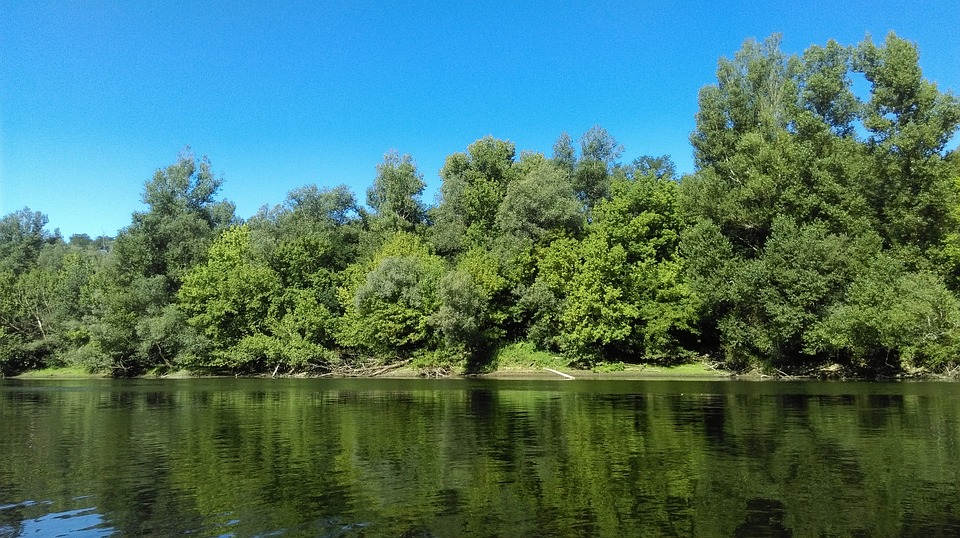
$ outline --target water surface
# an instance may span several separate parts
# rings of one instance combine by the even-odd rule
[[[0,536],[172,536],[859,536],[960,535],[960,383],[887,383],[439,380],[317,380],[195,379],[191,380],[0,380]]]

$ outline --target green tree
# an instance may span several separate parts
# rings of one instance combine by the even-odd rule
[[[560,350],[561,320],[567,288],[576,275],[581,264],[580,249],[580,242],[573,238],[559,238],[538,252],[535,261],[535,276],[532,283],[518,285],[516,307],[526,323],[526,337],[539,348],[545,350]]]
[[[955,364],[960,347],[960,307],[957,299],[935,274],[907,271],[902,262],[888,255],[880,255],[863,271],[859,272],[846,290],[844,300],[831,306],[827,313],[812,330],[810,336],[811,344],[835,354],[841,355],[858,367],[880,372],[895,373],[907,366],[924,366],[936,368]]]
[[[319,189],[313,184],[290,191],[284,203],[271,209],[265,207],[247,222],[251,230],[251,245],[258,257],[263,258],[281,277],[285,288],[304,288],[318,285],[354,262],[359,253],[366,215],[361,209],[349,188],[343,185],[332,188]]]
[[[468,249],[472,246],[487,243],[494,228],[497,211],[506,193],[508,185],[515,180],[517,175],[514,165],[516,153],[514,144],[488,136],[475,142],[468,147],[466,153],[457,153],[448,157],[440,173],[443,182],[440,191],[441,199],[433,214],[434,226],[431,240],[442,253],[453,253]]]
[[[954,187],[952,174],[943,154],[946,144],[960,125],[960,101],[954,95],[941,93],[935,83],[923,79],[916,45],[901,39],[891,32],[880,48],[867,39],[858,46],[854,60],[855,69],[863,74],[871,84],[870,100],[865,104],[862,121],[869,134],[866,142],[870,158],[869,181],[863,185],[864,192],[875,214],[878,229],[891,248],[898,249],[917,266],[926,266],[920,259],[931,256],[930,249],[939,249],[944,237],[957,229],[950,213],[960,200]]]
[[[589,210],[608,196],[612,171],[623,151],[623,147],[603,127],[595,126],[582,135],[580,142],[581,153],[573,175],[575,191],[583,204]]]
[[[206,262],[197,266],[187,275],[179,292],[179,305],[188,317],[187,322],[210,342],[214,360],[203,366],[222,367],[243,370],[262,368],[270,357],[258,356],[250,350],[252,338],[255,343],[260,336],[268,334],[274,305],[281,295],[281,284],[278,275],[269,267],[253,258],[250,241],[250,229],[244,225],[226,231],[211,245]]]
[[[571,137],[564,131],[558,138],[553,147],[553,161],[571,176],[576,166],[576,156]]]
[[[337,291],[344,313],[338,340],[341,345],[367,353],[385,361],[408,356],[416,350],[435,347],[436,334],[429,318],[439,307],[437,288],[443,272],[443,262],[439,257],[431,253],[427,245],[414,235],[399,232],[384,244],[369,261],[355,263],[347,268],[344,284]]]
[[[374,214],[379,225],[389,231],[413,231],[425,222],[426,209],[420,197],[426,185],[409,155],[401,155],[394,151],[385,155],[382,163],[377,166],[377,175],[372,187],[367,191],[367,204],[374,210]]]
[[[270,363],[295,368],[325,368],[340,360],[339,345],[336,340],[344,310],[337,296],[337,289],[344,284],[345,269],[360,258],[363,252],[374,251],[382,241],[383,229],[370,233],[367,223],[379,217],[369,215],[360,207],[350,189],[343,185],[327,189],[309,185],[291,191],[283,203],[271,209],[264,208],[248,222],[251,232],[251,247],[253,258],[271,268],[280,280],[281,290],[274,300],[266,331],[245,340],[243,353],[247,356],[269,357]]]
[[[837,258],[849,258],[847,234],[865,234],[867,213],[853,183],[861,169],[861,152],[846,125],[850,117],[831,107],[849,93],[848,52],[832,44],[825,49],[811,48],[803,61],[780,52],[778,35],[761,44],[748,40],[733,60],[721,59],[717,70],[718,84],[701,89],[696,132],[691,136],[699,172],[684,181],[684,207],[695,224],[686,231],[683,243],[690,281],[707,306],[704,333],[708,349],[718,343],[731,367],[745,367],[758,363],[784,368],[814,360],[805,353],[804,335],[845,285],[830,280],[840,277]],[[823,65],[843,67],[826,72]]]
[[[560,278],[565,299],[560,320],[561,332],[559,339],[561,349],[576,357],[590,361],[615,359],[636,362],[640,360],[675,360],[681,357],[695,330],[698,302],[682,277],[683,263],[678,254],[680,231],[683,225],[680,215],[677,184],[670,179],[659,179],[652,174],[628,178],[622,174],[612,182],[610,199],[601,201],[594,209],[594,217],[581,244],[575,268],[567,278]]]
[[[233,222],[233,203],[213,200],[223,181],[214,176],[207,158],[198,160],[186,149],[174,164],[157,171],[145,185],[143,200],[149,210],[133,213],[133,223],[119,233],[101,276],[90,283],[101,288],[88,294],[96,302],[90,331],[92,348],[101,354],[100,363],[109,364],[117,375],[135,374],[157,365],[171,364],[173,357],[193,347],[196,338],[184,329],[182,314],[177,311],[176,296],[185,275],[196,265],[204,261],[207,250],[219,231]]]
[[[545,243],[563,234],[576,235],[583,226],[583,218],[569,178],[560,167],[541,157],[542,158],[535,164],[519,179],[508,185],[502,201],[496,215],[496,227],[499,232],[521,240],[531,240],[538,243]]]
[[[677,178],[676,168],[675,165],[668,155],[664,155],[656,157],[644,155],[634,160],[632,164],[632,174],[643,176],[652,176],[658,179],[673,179]]]
[[[23,369],[41,367],[51,352],[51,339],[54,329],[53,323],[54,307],[57,289],[56,273],[40,268],[34,268],[18,276],[8,271],[0,273],[0,328],[0,334],[6,353],[0,360],[0,372],[12,373]]]
[[[65,244],[57,231],[50,235],[44,228],[48,219],[39,212],[23,209],[0,219],[0,305],[0,337],[3,354],[0,358],[0,372],[11,373],[25,369],[64,364],[64,355],[77,345],[74,340],[84,314],[80,289],[93,270],[93,258],[100,258],[100,252]]]
[[[438,301],[440,306],[431,321],[439,330],[444,339],[445,351],[454,356],[460,355],[468,359],[473,359],[488,349],[492,342],[490,333],[489,300],[484,290],[469,270],[455,269],[444,273],[438,284]]]
[[[729,364],[738,367],[758,365],[797,370],[828,361],[850,362],[857,353],[842,345],[843,324],[823,322],[858,295],[850,291],[858,274],[889,254],[903,261],[911,282],[932,286],[927,293],[915,294],[916,301],[935,301],[939,284],[924,275],[933,268],[945,235],[955,224],[949,214],[956,200],[942,154],[945,132],[956,132],[956,100],[939,92],[920,77],[915,48],[891,35],[882,49],[867,42],[852,50],[830,41],[825,47],[813,46],[800,57],[782,54],[776,35],[760,44],[749,40],[732,60],[721,59],[717,74],[719,84],[701,89],[696,131],[692,136],[698,172],[683,182],[684,208],[691,223],[682,240],[690,282],[705,302],[704,343],[708,349],[720,347]],[[851,73],[862,72],[872,84],[870,101],[862,104],[852,92]],[[857,137],[856,121],[863,123],[869,134],[864,140]],[[875,362],[858,360],[854,366],[876,366]],[[896,353],[907,353],[901,341]]]
[[[149,209],[144,212],[134,212],[132,225],[121,231],[116,240],[115,253],[121,276],[128,278],[145,277],[164,277],[167,281],[171,294],[175,293],[185,272],[192,266],[203,260],[207,250],[218,230],[233,223],[234,205],[228,201],[216,202],[214,198],[222,184],[222,179],[215,177],[208,159],[197,160],[188,148],[178,156],[177,162],[164,169],[157,170],[152,179],[146,182],[142,199]]]
[[[48,217],[39,212],[26,208],[9,214],[0,219],[0,271],[8,271],[15,274],[19,274],[33,267],[36,263],[44,244],[57,239],[55,235],[50,234],[44,229],[48,222]]]
[[[455,266],[444,274],[439,283],[438,296],[440,307],[431,319],[443,337],[443,350],[453,358],[465,358],[468,362],[467,367],[476,368],[485,360],[490,358],[490,353],[496,345],[510,333],[513,320],[515,299],[513,292],[517,279],[512,277],[504,261],[514,261],[510,254],[475,247],[463,255]]]

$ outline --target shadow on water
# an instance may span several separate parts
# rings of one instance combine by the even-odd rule
[[[734,536],[738,538],[784,538],[793,536],[792,531],[785,526],[786,512],[783,503],[777,500],[771,499],[754,498],[747,501],[745,520],[735,528]]]

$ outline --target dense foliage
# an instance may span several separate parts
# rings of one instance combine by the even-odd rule
[[[644,156],[624,164],[623,149],[604,128],[593,127],[576,143],[564,132],[549,155],[517,151],[513,143],[487,136],[445,160],[438,203],[430,207],[420,199],[426,185],[411,156],[387,153],[362,206],[347,187],[297,189],[282,203],[241,223],[229,202],[215,200],[221,184],[207,161],[187,152],[145,184],[144,210],[115,238],[50,234],[45,216],[25,208],[0,219],[0,373],[46,366],[71,365],[123,375],[177,368],[226,372],[328,371],[361,363],[387,365],[411,360],[420,366],[482,368],[499,346],[524,341],[587,366],[601,361],[674,362],[705,355],[732,368],[800,372],[835,366],[861,372],[895,373],[909,368],[944,369],[957,366],[960,349],[960,153],[947,147],[960,126],[960,100],[923,78],[916,46],[891,34],[880,44],[812,46],[801,55],[784,54],[777,38],[746,42],[733,58],[719,61],[716,84],[701,89],[692,142],[697,171],[679,179],[669,158]]]

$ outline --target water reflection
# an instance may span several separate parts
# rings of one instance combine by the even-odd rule
[[[141,381],[1,382],[0,400],[0,536],[59,534],[59,524],[70,532],[134,535],[218,535],[353,536],[592,535],[728,536],[913,535],[960,533],[956,512],[960,465],[960,388],[943,384],[585,383],[460,381],[232,380]]]
[[[734,536],[738,538],[787,537],[793,536],[792,531],[785,526],[786,511],[783,503],[774,499],[767,499],[757,498],[747,500],[746,515],[745,520],[735,529]]]
[[[88,537],[107,536],[114,534],[116,530],[107,525],[102,515],[98,513],[94,507],[79,508],[56,511],[56,503],[52,501],[25,501],[0,506],[0,536],[84,536]],[[77,501],[90,499],[73,499]]]

